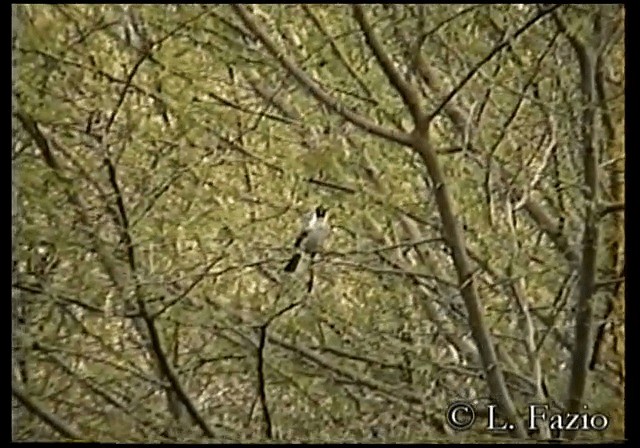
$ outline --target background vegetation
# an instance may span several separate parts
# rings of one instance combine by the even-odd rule
[[[13,436],[14,440],[173,441],[420,441],[563,437],[596,440],[624,437],[624,8],[618,5],[371,5],[365,6],[23,5],[14,8],[13,61]],[[288,277],[282,271],[303,213],[321,203],[329,207],[334,230],[326,252],[310,267]],[[527,432],[523,420],[529,403],[546,403],[553,412],[600,412],[610,417],[609,429],[599,432]],[[510,433],[487,433],[481,421],[465,432],[452,431],[444,416],[449,403],[465,399],[479,408],[496,402],[500,416],[518,424]],[[314,273],[314,289],[306,293],[308,274]]]

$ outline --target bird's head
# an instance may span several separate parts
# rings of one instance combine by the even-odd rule
[[[327,212],[327,209],[322,206],[319,206],[315,208],[315,213],[318,218],[322,218],[326,216]]]

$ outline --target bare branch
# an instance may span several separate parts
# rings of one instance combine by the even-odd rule
[[[428,123],[416,123],[416,129],[414,133],[413,148],[420,156],[428,172],[434,186],[436,203],[442,223],[442,229],[444,240],[451,250],[453,261],[457,274],[459,287],[468,313],[468,320],[474,340],[478,348],[487,377],[488,384],[492,397],[499,405],[503,413],[515,427],[515,431],[518,437],[525,439],[527,435],[522,422],[518,415],[498,361],[490,332],[485,322],[484,311],[474,280],[474,270],[467,252],[464,235],[455,213],[453,199],[448,189],[446,179],[436,153],[429,140],[429,132]]]
[[[251,31],[264,45],[272,56],[278,60],[282,65],[288,71],[320,102],[336,112],[344,118],[358,127],[372,134],[395,142],[404,146],[409,146],[411,141],[410,136],[406,133],[391,129],[386,129],[365,117],[350,110],[326,92],[297,65],[294,60],[284,54],[270,38],[267,32],[262,25],[255,20],[255,16],[242,5],[233,5],[232,7],[245,24]]]
[[[625,206],[625,202],[616,202],[618,203],[613,203],[604,205],[600,210],[599,214],[600,218],[602,218],[609,214],[616,213],[624,212],[626,207]]]
[[[15,384],[15,379],[12,383],[12,395],[25,406],[28,410],[39,418],[61,435],[68,439],[77,440],[85,440],[85,438],[75,429],[60,419],[49,411],[38,401],[28,396],[22,388]]]
[[[259,327],[259,343],[257,349],[257,361],[258,389],[258,393],[260,400],[265,426],[265,435],[267,439],[273,439],[273,429],[267,399],[265,387],[264,362],[264,350],[266,339],[267,325]]]
[[[429,116],[427,119],[429,122],[440,113],[445,106],[452,100],[473,77],[480,68],[488,62],[504,48],[511,44],[512,41],[517,38],[532,26],[548,14],[551,13],[562,5],[553,5],[540,11],[515,32],[512,36],[505,38],[502,42],[497,45],[471,69],[463,79],[458,83]]]
[[[305,13],[309,16],[311,20],[321,33],[328,41],[333,53],[334,53],[343,66],[356,81],[360,87],[369,98],[373,98],[373,93],[359,74],[355,70],[352,63],[350,63],[342,50],[338,45],[335,38],[330,36],[326,28],[309,6],[303,4],[302,7]]]
[[[543,173],[546,168],[551,157],[557,145],[556,132],[556,127],[553,119],[550,115],[548,118],[550,130],[550,141],[543,153],[543,155],[538,166],[535,170],[531,181],[525,189],[520,199],[514,207],[515,212],[524,206],[531,192],[534,190],[541,179]]]
[[[386,395],[400,399],[409,405],[422,404],[422,399],[408,391],[395,389],[384,383],[364,376],[360,373],[354,370],[335,364],[331,361],[323,356],[303,346],[292,344],[277,336],[271,335],[267,339],[274,344],[303,356],[320,367],[324,368],[365,387],[384,393]]]
[[[578,59],[581,78],[581,91],[584,105],[581,127],[582,149],[586,206],[584,229],[582,239],[582,250],[579,289],[576,300],[576,319],[571,371],[566,409],[572,413],[580,412],[586,385],[590,355],[593,345],[592,338],[593,312],[592,297],[595,290],[595,282],[599,241],[598,214],[596,207],[598,199],[598,148],[596,143],[595,118],[598,95],[596,91],[595,79],[596,59],[592,49],[567,30],[566,26],[558,14],[554,13],[553,17],[559,30],[567,37]],[[565,434],[572,440],[576,435],[569,431]]]
[[[390,82],[400,94],[404,102],[408,107],[411,114],[416,122],[423,121],[423,114],[422,107],[420,103],[420,95],[417,89],[402,77],[394,65],[392,60],[382,46],[366,16],[363,6],[354,4],[353,9],[355,19],[358,22],[368,44]]]
[[[194,421],[207,437],[214,439],[218,437],[212,430],[204,419],[200,414],[187,394],[179,380],[177,375],[169,363],[161,344],[160,339],[154,324],[152,318],[147,315],[145,306],[143,302],[139,300],[139,305],[150,336],[150,341],[155,355],[159,365],[160,370],[170,383],[178,398]]]

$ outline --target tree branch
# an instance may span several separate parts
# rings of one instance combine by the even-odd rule
[[[258,38],[273,57],[277,59],[286,70],[311,93],[316,100],[325,105],[356,126],[372,134],[408,147],[411,142],[409,134],[392,129],[385,128],[365,117],[350,110],[326,92],[296,64],[294,60],[283,53],[270,38],[263,26],[255,20],[255,16],[247,10],[245,6],[237,4],[232,6],[236,13],[252,33]]]
[[[43,421],[58,433],[68,439],[79,440],[83,440],[84,438],[78,431],[47,410],[39,401],[28,396],[22,388],[15,384],[15,378],[12,384],[12,395],[19,401],[33,414]]]
[[[262,411],[265,424],[265,435],[267,439],[273,439],[273,431],[269,408],[268,406],[265,386],[264,363],[264,350],[268,323],[259,328],[259,343],[257,349],[257,365],[258,387],[258,394],[259,394]]]
[[[158,362],[159,368],[162,373],[167,379],[181,402],[185,407],[187,411],[193,420],[206,436],[213,439],[217,437],[204,419],[200,414],[187,394],[170,364],[161,345],[160,339],[152,319],[146,312],[146,308],[143,302],[139,299],[139,304],[143,318],[146,324],[149,335],[152,348]]]
[[[445,176],[436,154],[430,143],[428,124],[426,128],[421,128],[421,123],[417,123],[412,146],[421,158],[428,172],[434,186],[436,203],[442,223],[443,236],[452,253],[453,262],[457,273],[459,286],[468,314],[468,320],[474,340],[478,348],[487,379],[488,384],[491,395],[507,418],[515,427],[515,433],[521,438],[527,438],[527,434],[515,407],[498,361],[492,338],[484,318],[484,310],[478,293],[474,276],[475,271],[471,264],[464,239],[464,235],[455,213],[453,200],[447,186]]]
[[[583,107],[581,130],[585,193],[586,204],[584,229],[582,239],[582,250],[579,285],[576,303],[576,319],[571,371],[566,408],[567,412],[576,413],[580,411],[585,389],[593,335],[592,329],[593,319],[592,297],[595,290],[599,236],[597,203],[598,199],[598,149],[595,139],[595,116],[598,96],[596,90],[595,79],[596,59],[591,48],[570,33],[560,17],[554,13],[553,17],[558,29],[567,37],[578,59],[581,78],[581,91],[583,99]],[[567,438],[573,439],[576,435],[574,431],[565,431]]]
[[[609,214],[623,212],[625,211],[625,202],[616,202],[618,203],[613,203],[605,205],[601,208],[599,213],[599,217],[602,218]]]
[[[415,121],[418,122],[422,120],[423,111],[420,102],[420,95],[417,89],[404,79],[395,67],[393,62],[381,44],[367,18],[364,10],[361,5],[354,4],[353,7],[354,16],[360,27],[365,37],[367,43],[371,49],[388,79],[401,96]]]
[[[466,76],[458,83],[429,116],[427,121],[430,121],[439,114],[442,110],[473,77],[481,67],[491,60],[494,56],[504,48],[510,45],[514,39],[515,39],[548,14],[551,13],[562,5],[553,5],[538,12],[539,13],[528,21],[510,37],[506,37],[503,41],[498,44],[468,72]]]

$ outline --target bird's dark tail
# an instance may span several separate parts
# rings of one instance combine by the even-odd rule
[[[314,282],[314,276],[312,268],[309,273],[309,279],[307,283],[307,292],[310,293],[311,293],[313,288]]]
[[[294,272],[296,269],[299,263],[301,258],[301,253],[297,253],[293,255],[284,268],[285,273],[286,272]]]

